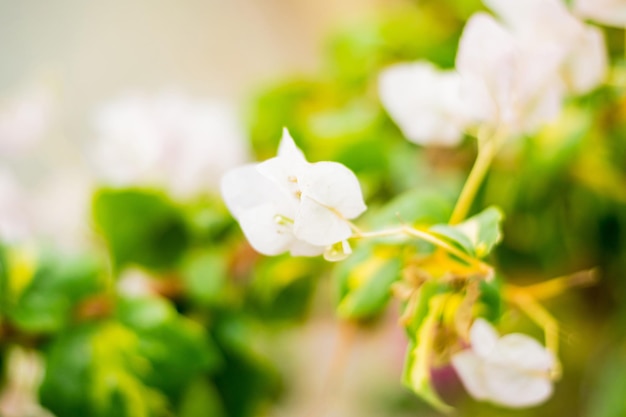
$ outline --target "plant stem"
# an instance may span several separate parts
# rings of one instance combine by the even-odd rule
[[[371,232],[356,232],[351,238],[373,238],[384,237],[401,236],[403,235],[417,238],[432,244],[437,247],[458,258],[470,265],[473,265],[486,272],[490,271],[491,267],[448,243],[430,232],[413,228],[409,226],[404,226],[397,228]]]
[[[457,224],[464,220],[471,207],[477,192],[489,168],[497,150],[500,140],[503,135],[502,131],[497,131],[493,136],[485,140],[478,139],[478,154],[475,162],[466,181],[456,204],[449,222],[451,224]]]

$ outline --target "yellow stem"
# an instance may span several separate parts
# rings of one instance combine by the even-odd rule
[[[426,231],[416,229],[409,226],[404,226],[402,227],[380,231],[368,232],[355,232],[351,238],[368,238],[389,237],[401,235],[405,235],[417,238],[432,244],[437,247],[458,258],[470,265],[478,267],[483,272],[487,272],[491,271],[491,267],[461,250],[455,247],[431,233]],[[353,226],[353,230],[356,230]]]
[[[478,154],[475,162],[464,185],[456,204],[449,222],[451,224],[456,224],[462,222],[467,215],[478,191],[487,173],[501,142],[505,137],[507,133],[504,129],[500,128],[495,130],[494,134],[486,138],[479,134],[478,141]]]
[[[597,281],[597,269],[590,269],[581,271],[568,275],[555,278],[536,284],[522,287],[506,284],[505,290],[512,299],[517,294],[523,293],[531,296],[537,300],[541,300],[551,298],[562,294],[564,291],[574,287],[594,285]]]
[[[517,306],[538,326],[544,331],[546,348],[554,355],[555,365],[551,375],[553,379],[558,379],[561,375],[561,367],[558,359],[559,345],[559,325],[557,320],[540,304],[530,295],[517,291],[513,297],[509,297],[505,291],[505,296],[509,301]]]

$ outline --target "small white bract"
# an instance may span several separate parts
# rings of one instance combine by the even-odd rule
[[[492,129],[504,127],[512,134],[518,134],[530,131],[555,118],[560,112],[564,87],[557,72],[561,61],[559,50],[554,45],[544,44],[529,46],[525,45],[491,16],[485,13],[477,13],[468,22],[462,35],[456,60],[456,66],[461,78],[461,94],[476,121]]]
[[[559,69],[561,76],[569,90],[578,94],[587,92],[597,87],[604,79],[607,72],[608,62],[605,41],[602,33],[598,28],[585,24],[569,12],[562,0],[483,0],[485,4],[499,16],[527,48],[538,50],[546,45],[551,46],[556,57],[560,58]]]
[[[309,163],[285,128],[277,156],[261,163],[247,165],[229,171],[223,178],[221,184],[222,195],[228,208],[239,222],[249,242],[258,252],[268,255],[275,255],[288,251],[295,256],[316,256],[322,254],[329,247],[350,237],[352,233],[350,225],[346,220],[356,218],[366,210],[358,180],[352,171],[341,164],[333,162]]]
[[[623,0],[574,0],[574,11],[582,17],[588,18],[605,25],[619,27],[623,28],[626,27],[626,2]]]
[[[433,64],[423,61],[412,63],[398,64],[388,68],[382,72],[379,78],[379,92],[382,103],[389,114],[409,140],[417,144],[426,145],[455,146],[459,144],[468,123],[468,115],[460,96],[460,77],[455,71],[440,71]]]
[[[537,405],[548,399],[554,390],[550,372],[555,368],[555,359],[549,351],[531,337],[521,334],[510,334],[500,337],[492,326],[486,320],[478,318],[470,330],[471,347],[452,356],[452,364],[469,394],[476,399],[514,408],[519,408]]]

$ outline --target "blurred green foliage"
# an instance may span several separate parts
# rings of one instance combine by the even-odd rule
[[[427,59],[446,69],[453,66],[459,34],[467,17],[481,7],[478,0],[425,0],[343,30],[329,40],[319,73],[281,81],[258,92],[248,107],[248,131],[258,159],[273,157],[283,126],[287,126],[310,159],[342,162],[358,174],[370,209],[360,222],[373,229],[406,224],[430,227],[459,248],[492,259],[501,272],[492,282],[481,284],[481,314],[495,321],[503,314],[502,281],[525,284],[595,266],[600,267],[600,281],[590,289],[570,291],[549,305],[572,339],[563,347],[564,375],[552,400],[539,408],[505,413],[517,416],[572,416],[615,417],[624,415],[626,319],[626,87],[608,85],[587,96],[569,102],[560,121],[537,134],[509,144],[499,156],[476,201],[472,226],[445,226],[461,184],[476,154],[471,137],[458,150],[422,149],[407,142],[383,110],[377,98],[377,75],[384,66],[400,61]],[[363,322],[380,316],[390,299],[392,285],[400,279],[402,260],[433,249],[427,244],[409,245],[402,251],[383,238],[373,244],[354,241],[354,254],[334,267],[320,260],[288,257],[263,258],[252,251],[218,198],[205,196],[193,201],[177,202],[158,190],[101,189],[93,197],[93,223],[104,244],[92,252],[72,256],[49,250],[0,246],[0,371],[9,347],[20,346],[40,352],[45,362],[45,376],[39,392],[40,403],[59,417],[90,416],[122,416],[243,417],[263,415],[285,390],[285,383],[265,347],[276,330],[304,323],[321,280],[332,279],[339,318]],[[419,348],[435,303],[421,302],[413,318],[405,380],[413,388],[421,386],[427,398],[431,388],[411,352]],[[140,297],[123,293],[119,280],[129,268],[137,268],[151,275]],[[504,410],[469,400],[458,402],[458,416],[503,416]],[[403,399],[378,415],[412,415],[424,407]],[[606,29],[613,61],[622,53],[621,31]],[[451,284],[427,283],[419,296],[432,301]],[[532,329],[527,321],[514,314],[502,318],[506,325]],[[495,209],[479,210],[495,204],[507,215]]]

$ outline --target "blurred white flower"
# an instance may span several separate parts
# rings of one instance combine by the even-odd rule
[[[542,45],[551,45],[557,57],[561,57],[560,70],[568,88],[575,93],[586,93],[601,84],[607,72],[608,62],[605,41],[602,33],[598,28],[585,24],[569,12],[562,0],[483,0],[485,4],[499,16],[513,31],[528,48],[538,48]]]
[[[460,142],[468,122],[468,116],[460,95],[460,77],[455,71],[440,71],[430,63],[421,61],[419,62],[395,65],[384,70],[379,77],[379,92],[382,103],[391,117],[410,141],[422,145],[431,145],[454,146]]]
[[[98,140],[93,149],[94,161],[100,177],[112,185],[121,186],[161,186],[181,197],[217,189],[220,177],[226,171],[245,162],[248,158],[248,150],[245,139],[233,112],[226,104],[216,101],[194,100],[179,94],[165,93],[154,97],[139,95],[129,95],[107,105],[97,113],[96,120]]]
[[[492,326],[486,320],[478,318],[470,330],[471,347],[452,356],[452,364],[469,394],[477,400],[489,401],[504,406],[518,408],[540,404],[549,398],[554,390],[550,372],[556,364],[553,355],[534,339],[522,334],[510,334],[500,337]]]
[[[27,197],[23,190],[18,183],[16,178],[8,171],[0,170],[0,241],[11,242],[21,241],[28,238],[32,234],[32,229],[29,220],[27,201]]]
[[[622,28],[626,27],[626,2],[623,0],[574,0],[574,10],[579,16],[591,19],[595,21],[609,26],[613,26]]]
[[[49,129],[52,119],[52,97],[50,91],[41,86],[33,86],[22,91],[13,97],[0,101],[0,154],[15,154],[32,148],[40,142]]]
[[[77,249],[85,246],[89,239],[91,231],[89,222],[93,184],[92,180],[84,173],[77,170],[64,170],[55,172],[35,187],[29,198],[29,211],[32,227],[37,239],[50,242],[56,246],[66,249]]]
[[[83,246],[87,240],[89,232],[88,216],[91,193],[91,184],[85,176],[75,172],[63,172],[55,173],[31,189],[27,189],[10,171],[0,171],[0,241],[15,243],[22,243],[35,240],[48,242],[66,249],[71,249]]]
[[[492,129],[505,127],[509,133],[516,134],[531,131],[556,117],[560,113],[563,91],[563,86],[558,73],[562,59],[562,52],[552,44],[526,45],[500,24],[491,16],[485,13],[476,13],[468,22],[462,35],[456,60],[456,66],[461,78],[461,94],[473,118]]]
[[[322,254],[327,247],[346,239],[352,235],[350,224],[345,220],[357,217],[366,209],[358,180],[352,171],[339,163],[331,162],[308,163],[285,128],[278,151],[278,156],[261,163],[243,166],[228,172],[222,179],[221,188],[225,203],[238,221],[251,245],[259,252],[268,255],[275,255],[288,251],[293,255],[314,256]]]

